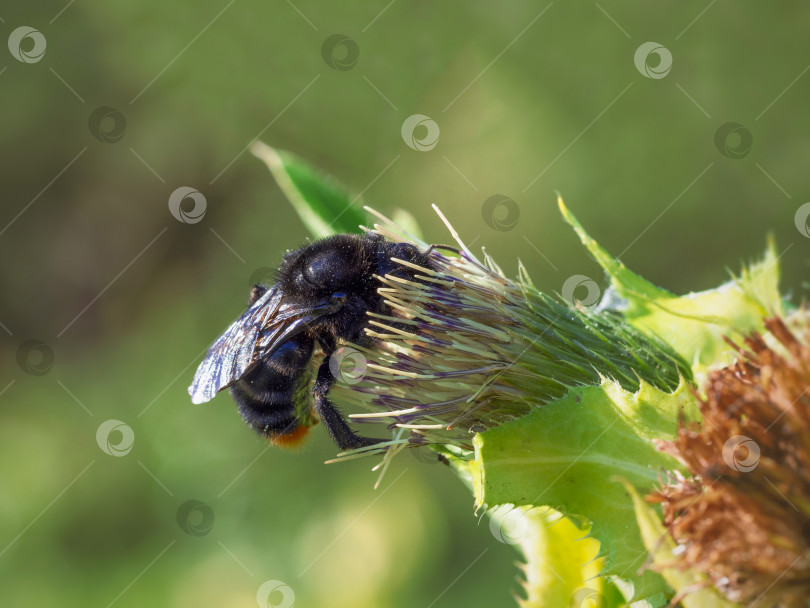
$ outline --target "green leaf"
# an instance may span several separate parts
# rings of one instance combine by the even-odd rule
[[[362,201],[359,196],[352,198],[344,187],[333,178],[319,172],[292,153],[275,149],[261,142],[255,142],[250,151],[258,158],[265,162],[282,190],[313,237],[320,238],[339,233],[358,233],[366,218],[362,210]]]
[[[560,199],[558,203],[564,219],[572,226],[584,245],[609,276],[613,288],[628,303],[624,314],[628,321],[639,329],[661,338],[692,364],[694,373],[704,373],[710,367],[729,362],[734,351],[726,341],[726,336],[736,341],[753,331],[763,331],[765,317],[782,314],[782,301],[778,290],[779,272],[778,259],[773,242],[769,242],[763,260],[742,271],[741,275],[714,289],[682,296],[677,296],[652,284],[631,271],[601,247],[585,230]]]
[[[629,482],[624,479],[623,484],[632,498],[636,514],[636,518],[644,544],[650,553],[654,564],[661,567],[661,574],[670,586],[677,592],[694,590],[679,602],[686,608],[738,608],[738,604],[731,602],[720,596],[715,588],[705,587],[706,577],[695,571],[664,566],[673,563],[673,553],[677,544],[667,533],[655,508],[644,501]]]
[[[604,561],[597,558],[599,542],[587,536],[587,528],[581,528],[560,513],[550,508],[515,507],[504,505],[490,511],[490,530],[499,541],[517,545],[525,557],[523,585],[526,598],[517,600],[521,608],[555,608],[561,606],[587,606],[586,597],[595,606],[606,605],[605,599],[609,584],[599,576]]]
[[[522,506],[551,506],[575,520],[592,522],[590,534],[601,542],[601,554],[605,559],[604,575],[617,576],[633,583],[633,601],[645,599],[654,606],[670,589],[656,572],[637,573],[646,558],[646,550],[636,523],[632,498],[616,480],[619,475],[644,493],[651,489],[663,471],[679,467],[677,461],[656,449],[656,440],[675,438],[680,418],[697,419],[699,412],[695,398],[684,381],[673,393],[661,391],[644,382],[636,393],[627,392],[615,381],[604,379],[600,385],[573,388],[562,398],[551,402],[524,417],[481,433],[474,439],[475,457],[469,466],[477,505],[492,507],[503,504]]]

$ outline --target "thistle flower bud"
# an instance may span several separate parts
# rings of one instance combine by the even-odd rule
[[[647,499],[662,504],[665,524],[678,546],[675,563],[703,574],[730,600],[765,608],[771,606],[796,608],[810,606],[810,335],[803,312],[795,317],[800,328],[792,330],[779,317],[766,321],[767,335],[754,334],[746,339],[746,350],[738,349],[738,361],[711,374],[700,406],[705,420],[702,427],[692,423],[681,427],[677,439],[660,447],[684,463],[689,475],[673,474],[670,481]]]
[[[395,316],[372,314],[368,334],[378,339],[371,348],[358,347],[368,360],[362,382],[336,388],[336,398],[364,409],[367,413],[353,415],[354,420],[387,423],[395,436],[387,445],[389,455],[408,445],[443,444],[472,450],[472,435],[519,417],[563,395],[573,386],[599,384],[604,377],[614,378],[627,390],[637,391],[641,379],[658,388],[673,391],[683,377],[691,379],[690,367],[665,344],[642,334],[624,322],[619,314],[608,311],[591,311],[570,306],[560,298],[541,293],[533,285],[521,264],[517,281],[510,280],[487,254],[481,262],[458,239],[459,251],[405,238],[395,224],[378,215],[385,223],[375,226],[375,232],[395,241],[408,241],[429,253],[433,268],[420,268],[402,260],[397,262],[415,269],[416,281],[391,276],[379,277],[380,289]],[[360,450],[364,453],[379,451],[380,447]]]

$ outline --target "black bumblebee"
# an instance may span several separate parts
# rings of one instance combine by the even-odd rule
[[[336,444],[343,450],[372,445],[380,440],[356,435],[327,396],[336,379],[330,369],[330,359],[338,348],[339,340],[366,345],[371,340],[364,332],[368,312],[392,314],[377,291],[379,284],[374,275],[392,275],[413,279],[414,271],[391,260],[397,258],[431,269],[428,252],[423,253],[411,244],[389,242],[377,234],[356,235],[337,235],[317,241],[285,255],[279,269],[276,283],[269,288],[259,285],[252,287],[247,311],[213,343],[199,367],[189,390],[193,403],[205,403],[227,386],[246,423],[275,443],[289,446],[301,440],[314,420],[312,409],[323,422]],[[316,345],[320,347],[325,356],[315,375],[311,363]]]

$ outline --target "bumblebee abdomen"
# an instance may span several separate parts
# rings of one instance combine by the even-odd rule
[[[301,431],[301,427],[309,428],[309,420],[301,416],[302,408],[311,409],[311,396],[308,403],[302,403],[302,385],[309,381],[311,375],[308,371],[313,351],[312,341],[305,339],[292,339],[284,344],[271,355],[259,360],[256,365],[230,388],[231,395],[237,405],[241,415],[247,424],[259,433],[271,439],[274,443],[287,444],[296,443],[302,439],[307,430]]]

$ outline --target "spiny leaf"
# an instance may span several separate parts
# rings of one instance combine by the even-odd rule
[[[502,504],[548,506],[561,510],[566,516],[583,518],[592,522],[591,535],[601,542],[601,554],[606,558],[604,573],[632,581],[635,590],[633,600],[650,599],[669,590],[662,578],[655,572],[636,573],[646,558],[646,550],[635,522],[633,503],[628,493],[614,479],[618,474],[643,491],[651,488],[664,470],[678,468],[678,463],[673,458],[657,450],[655,442],[661,439],[671,439],[676,435],[680,418],[694,419],[699,416],[695,398],[684,382],[671,394],[643,384],[637,393],[626,392],[617,382],[605,379],[601,385],[573,388],[562,398],[536,409],[526,416],[479,434],[475,439],[475,458],[470,467],[477,504],[491,507]]]
[[[585,598],[590,599],[595,606],[603,606],[609,584],[599,576],[604,561],[597,558],[600,543],[587,535],[588,530],[579,527],[572,521],[553,509],[545,507],[515,507],[504,505],[490,511],[490,530],[500,542],[518,545],[527,562],[523,566],[523,585],[526,598],[517,600],[521,608],[553,608],[572,605],[572,600],[580,600],[575,605],[586,605]]]
[[[694,373],[703,373],[709,368],[726,362],[734,352],[724,338],[739,340],[751,331],[763,331],[766,316],[782,314],[782,301],[778,291],[779,270],[778,261],[773,242],[769,241],[763,260],[744,269],[741,275],[714,289],[678,296],[656,286],[637,275],[603,249],[585,230],[560,199],[558,203],[564,219],[572,226],[584,245],[610,277],[612,287],[627,303],[625,318],[636,327],[661,338],[692,364]]]
[[[333,178],[319,172],[292,153],[275,149],[261,142],[255,142],[250,151],[267,165],[284,193],[313,237],[320,238],[339,233],[360,233],[360,227],[365,221],[365,216],[362,211],[362,201],[357,197],[351,198],[346,189]]]

